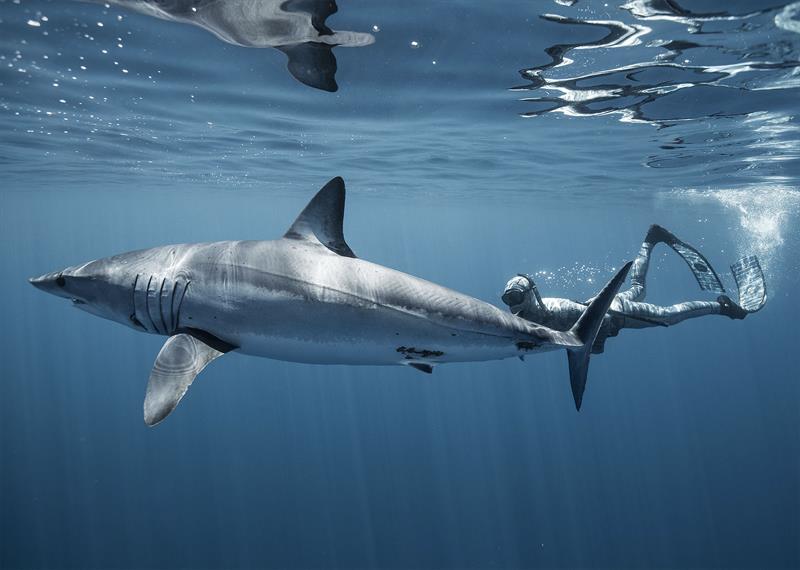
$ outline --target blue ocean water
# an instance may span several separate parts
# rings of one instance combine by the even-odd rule
[[[306,86],[289,73],[283,52],[232,45],[200,27],[101,3],[0,0],[0,246],[3,310],[0,413],[0,568],[561,568],[594,567],[788,568],[800,566],[800,393],[795,360],[800,231],[800,4],[766,0],[472,1],[391,3],[341,0],[326,25],[373,35],[370,45],[333,47],[336,92]],[[310,366],[230,354],[208,366],[168,421],[150,430],[141,421],[147,375],[163,340],[94,318],[32,288],[26,278],[94,258],[167,243],[279,237],[318,187],[337,174],[347,181],[346,239],[359,256],[497,303],[505,281],[517,272],[539,272],[542,294],[584,299],[594,295],[622,261],[635,257],[647,227],[656,221],[703,251],[734,293],[728,265],[744,254],[758,254],[768,280],[766,308],[741,322],[713,316],[667,328],[623,332],[594,357],[582,411],[574,411],[564,354],[438,367],[431,377],[403,367]],[[656,303],[707,298],[677,255],[660,245],[651,270],[649,297]],[[173,11],[208,2],[151,2]],[[285,2],[296,12],[331,3]]]

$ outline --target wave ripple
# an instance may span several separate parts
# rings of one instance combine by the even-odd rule
[[[572,117],[616,116],[621,122],[650,124],[660,129],[673,128],[660,143],[659,151],[644,162],[652,167],[686,166],[711,155],[717,160],[733,149],[738,166],[745,169],[759,160],[779,161],[796,173],[800,167],[797,145],[799,124],[795,115],[800,94],[800,3],[772,3],[756,0],[724,4],[731,11],[705,11],[685,7],[674,0],[634,0],[620,6],[613,18],[596,18],[603,10],[598,2],[583,8],[586,17],[545,14],[540,17],[545,26],[559,26],[558,37],[576,38],[568,43],[559,43],[544,49],[549,61],[519,71],[527,83],[512,90],[531,94],[521,100],[529,107],[520,115],[531,118],[555,113]],[[741,129],[742,122],[725,124],[724,120],[744,117],[749,129]],[[703,4],[687,1],[681,4]]]

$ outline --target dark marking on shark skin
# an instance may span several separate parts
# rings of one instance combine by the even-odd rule
[[[537,343],[529,341],[516,341],[516,347],[520,350],[525,350],[527,351],[536,349],[539,345]]]
[[[414,347],[409,347],[401,346],[396,349],[396,351],[404,355],[406,359],[440,357],[444,355],[443,351],[423,349],[417,349]]]

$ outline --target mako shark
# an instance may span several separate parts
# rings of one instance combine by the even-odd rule
[[[231,241],[163,246],[120,254],[29,279],[38,289],[71,300],[75,307],[144,332],[168,336],[152,367],[144,403],[144,421],[151,426],[161,421],[175,408],[196,376],[212,361],[230,351],[301,363],[364,365],[404,365],[429,374],[437,364],[503,359],[563,348],[567,350],[572,392],[578,410],[584,393],[591,349],[608,309],[632,265],[627,262],[591,302],[571,330],[558,331],[507,313],[492,305],[425,280],[358,258],[343,238],[345,184],[339,176],[330,181],[314,196],[281,239],[269,241]]]
[[[371,34],[347,31],[333,31],[325,23],[327,18],[338,11],[336,0],[87,0],[104,4],[112,4],[144,14],[166,20],[195,25],[207,30],[225,42],[239,46],[260,48],[273,47],[288,55],[288,71],[300,82],[315,88],[332,92],[338,89],[335,79],[337,64],[332,48],[336,46],[359,47],[372,44],[375,38]]]

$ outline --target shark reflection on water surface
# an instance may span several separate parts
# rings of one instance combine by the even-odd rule
[[[285,53],[288,58],[287,67],[292,76],[303,84],[329,92],[337,91],[338,87],[335,78],[337,62],[332,50],[335,46],[358,47],[372,44],[375,38],[371,34],[347,31],[335,31],[327,26],[326,19],[338,11],[335,0],[106,0],[88,0],[97,3],[114,5],[161,19],[195,25],[209,31],[225,42],[239,46],[258,48],[272,47]]]

